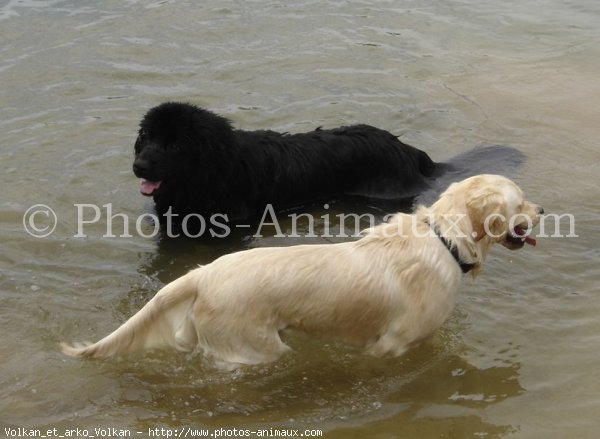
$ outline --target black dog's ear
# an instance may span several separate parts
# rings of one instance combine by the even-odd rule
[[[201,148],[209,148],[212,154],[222,152],[230,152],[235,146],[235,136],[230,121],[223,117],[204,109],[196,108],[192,117],[192,128],[195,133],[195,141],[199,142]]]

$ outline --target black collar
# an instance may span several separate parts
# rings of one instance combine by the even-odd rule
[[[440,234],[438,229],[434,225],[433,227],[427,222],[430,226],[432,230],[441,241],[444,245],[449,251],[461,269],[463,273],[467,273],[473,269],[476,264],[474,263],[468,263],[461,261],[458,251],[457,247],[452,245],[451,241],[447,239]]]

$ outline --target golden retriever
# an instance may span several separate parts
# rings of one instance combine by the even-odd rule
[[[165,286],[137,313],[110,335],[91,345],[61,345],[65,354],[83,357],[103,357],[126,354],[136,350],[169,347],[187,351],[198,347],[219,362],[249,364],[271,362],[290,349],[280,338],[280,331],[289,328],[320,336],[341,338],[363,343],[368,353],[377,356],[398,356],[438,328],[452,312],[463,272],[478,273],[489,249],[496,242],[513,250],[536,242],[529,234],[544,212],[541,207],[525,200],[521,189],[507,178],[496,175],[479,175],[451,185],[431,207],[419,207],[414,215],[396,214],[386,223],[365,231],[361,240],[337,244],[305,245],[283,248],[259,248],[226,255],[205,266],[200,267]]]

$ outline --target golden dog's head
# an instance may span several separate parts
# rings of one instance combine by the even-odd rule
[[[535,245],[535,239],[529,235],[540,220],[540,215],[544,212],[542,207],[538,205],[525,200],[523,192],[515,183],[504,176],[485,174],[472,177],[457,183],[452,184],[440,198],[440,202],[448,197],[454,203],[465,207],[467,216],[471,223],[470,232],[475,242],[487,247],[495,243],[499,243],[512,250],[522,248],[525,243]]]
[[[420,235],[415,234],[415,230],[419,230],[418,225],[408,236],[431,237],[432,232],[442,239],[461,267],[468,266],[473,277],[478,274],[489,250],[497,242],[512,250],[522,248],[525,243],[535,246],[536,242],[531,235],[533,228],[537,226],[544,211],[542,207],[525,200],[523,192],[516,184],[507,178],[499,175],[484,174],[471,177],[459,182],[451,184],[431,207],[419,206],[414,215],[399,214],[392,216],[386,224],[365,231],[367,235],[388,237],[395,236],[407,237],[407,227],[412,226],[410,218],[421,226]]]

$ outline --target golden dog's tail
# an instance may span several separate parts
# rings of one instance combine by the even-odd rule
[[[61,350],[67,355],[79,357],[106,357],[127,354],[136,350],[167,347],[171,346],[181,350],[191,350],[197,343],[197,333],[189,311],[197,297],[197,269],[165,286],[139,311],[115,331],[97,342],[92,344],[77,344],[71,345],[61,342]]]

